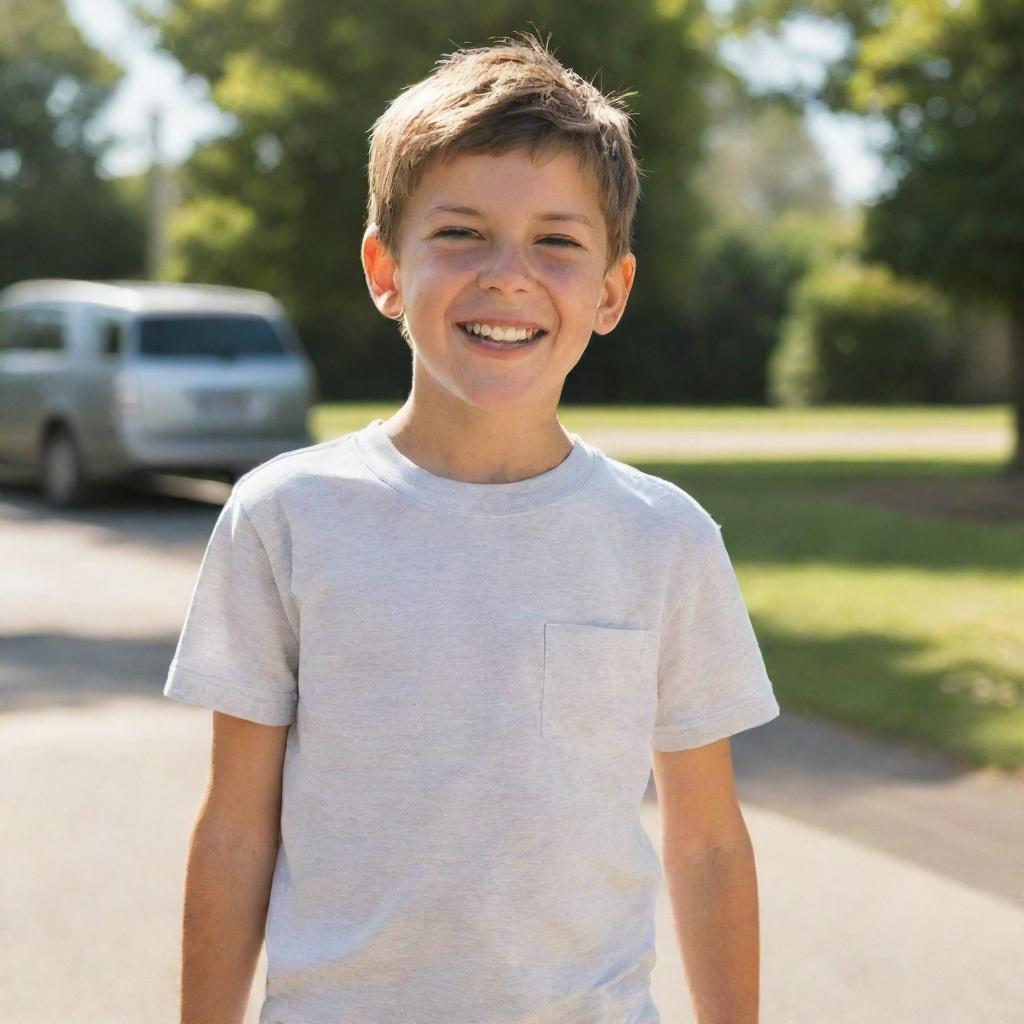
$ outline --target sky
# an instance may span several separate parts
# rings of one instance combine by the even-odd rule
[[[95,131],[116,137],[100,168],[105,175],[116,176],[139,173],[150,165],[153,153],[151,120],[153,110],[160,110],[159,150],[165,163],[181,165],[197,143],[224,133],[233,121],[212,102],[204,79],[187,76],[174,58],[157,50],[152,36],[129,16],[121,0],[65,0],[67,12],[88,42],[125,69],[125,77],[96,121]],[[842,36],[808,18],[791,23],[781,44],[756,35],[749,42],[729,41],[722,47],[721,58],[756,90],[785,86],[794,82],[813,84],[821,80],[824,64],[842,49]],[[886,177],[872,146],[884,140],[885,124],[851,115],[835,115],[819,104],[806,112],[807,125],[832,174],[838,197],[848,204],[872,200],[885,185]],[[709,0],[712,8],[727,6],[731,0]]]

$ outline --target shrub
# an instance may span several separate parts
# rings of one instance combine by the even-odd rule
[[[685,389],[693,400],[712,402],[753,402],[762,404],[766,401],[768,356],[777,347],[781,325],[788,308],[793,287],[807,271],[812,259],[808,244],[792,232],[769,233],[730,225],[718,225],[700,241],[697,269],[689,291],[689,320],[692,339],[685,353]]]
[[[939,294],[926,285],[894,276],[886,267],[843,260],[810,273],[795,290],[791,311],[783,326],[780,344],[770,360],[770,402],[779,405],[803,405],[836,402],[951,402],[956,362],[951,308]]]

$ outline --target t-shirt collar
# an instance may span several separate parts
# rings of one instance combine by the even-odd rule
[[[367,467],[383,481],[410,498],[437,509],[479,515],[507,515],[535,510],[566,497],[584,484],[595,467],[598,453],[577,434],[567,432],[574,446],[568,456],[554,468],[532,477],[510,483],[472,483],[439,476],[420,467],[399,451],[383,427],[383,419],[377,418],[356,433],[357,447]]]

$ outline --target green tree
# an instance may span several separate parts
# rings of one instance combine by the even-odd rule
[[[180,0],[165,11],[146,14],[150,0],[136,0],[138,16],[158,28],[162,44],[190,73],[208,79],[215,102],[235,119],[235,131],[198,149],[181,173],[183,201],[171,224],[173,258],[168,275],[266,288],[280,296],[295,316],[320,370],[326,397],[378,397],[408,383],[408,352],[392,324],[378,315],[367,298],[358,256],[365,209],[367,130],[401,88],[426,75],[441,54],[534,26],[564,61],[608,91],[631,90],[641,160],[647,172],[636,233],[640,277],[624,322],[610,339],[598,338],[580,371],[602,397],[619,397],[618,384],[637,363],[635,339],[642,339],[646,359],[671,358],[684,318],[680,285],[692,268],[694,255],[690,244],[705,216],[690,179],[700,156],[705,114],[700,91],[713,63],[703,5],[695,0],[647,0],[633,5],[611,5],[591,0],[569,5],[552,0],[487,2],[394,0],[387,5],[355,0]]]
[[[770,228],[781,218],[799,214],[824,224],[838,224],[847,218],[835,195],[832,177],[803,120],[802,112],[789,102],[763,101],[746,93],[744,86],[723,73],[708,95],[710,125],[706,135],[705,156],[695,179],[717,220],[758,228]]]
[[[734,13],[734,25],[743,29],[775,23],[794,13],[831,18],[848,27],[850,44],[844,56],[832,65],[819,94],[831,107],[884,117],[892,134],[882,151],[895,183],[866,213],[866,257],[885,261],[898,272],[925,279],[964,301],[999,305],[1009,316],[1012,340],[1012,373],[1009,388],[1016,424],[1016,447],[1005,472],[1014,476],[1024,476],[1024,101],[1024,4],[1019,0],[825,0],[815,3],[741,0]]]
[[[138,272],[144,260],[144,225],[142,208],[131,204],[117,183],[98,177],[96,167],[110,141],[93,137],[89,122],[108,97],[121,71],[89,47],[68,19],[61,0],[35,0],[31,3],[0,0],[0,287],[22,279],[39,276],[114,277]]]

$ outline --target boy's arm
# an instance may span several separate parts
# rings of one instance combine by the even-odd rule
[[[677,939],[697,1024],[757,1024],[759,1008],[759,929],[756,873],[752,846],[735,793],[728,737],[696,748],[667,752],[653,750],[653,765],[662,831],[662,864],[674,919]]]
[[[211,772],[191,834],[185,883],[181,967],[181,1024],[242,1024],[264,935],[271,884],[279,845],[282,766],[288,727],[265,725],[214,711]]]

